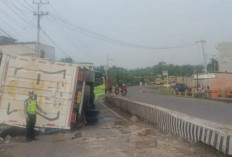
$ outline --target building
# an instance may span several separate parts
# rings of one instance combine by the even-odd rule
[[[219,71],[222,72],[232,72],[232,43],[220,43],[217,48],[218,49],[219,59]]]
[[[16,41],[17,40],[9,37],[4,36],[0,36],[0,45],[6,45],[11,44],[15,44]]]
[[[55,48],[45,44],[40,43],[40,53],[38,53],[37,48],[37,43],[35,42],[16,42],[17,40],[10,37],[2,36],[0,36],[0,51],[7,54],[14,55],[19,55],[36,57],[52,59],[55,59]]]
[[[44,44],[40,43],[40,53],[37,52],[37,43],[35,42],[18,42],[12,43],[14,42],[8,42],[8,44],[0,44],[0,51],[3,51],[1,52],[13,55],[19,55],[28,56],[44,58],[55,59],[55,48],[51,46]],[[4,43],[6,43],[5,41]]]

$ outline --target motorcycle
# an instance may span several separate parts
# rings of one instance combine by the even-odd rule
[[[127,90],[123,90],[122,88],[121,92],[122,96],[125,96],[127,94]]]

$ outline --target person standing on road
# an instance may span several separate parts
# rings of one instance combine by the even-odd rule
[[[37,109],[41,111],[42,113],[46,114],[46,113],[37,103],[37,102],[34,97],[34,92],[33,90],[28,92],[29,98],[24,101],[24,111],[26,119],[26,141],[37,140],[35,137],[34,129],[36,121],[36,113]]]

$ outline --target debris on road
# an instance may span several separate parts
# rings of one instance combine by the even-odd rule
[[[195,152],[194,148],[190,148],[189,151],[189,152],[194,153],[195,153]]]
[[[112,123],[108,123],[104,126],[102,127],[105,129],[109,129],[114,128],[115,125]]]
[[[119,131],[123,134],[130,134],[132,132],[128,129],[122,128],[119,128]]]
[[[4,140],[4,141],[5,144],[9,144],[11,141],[11,136],[9,135],[7,135]]]
[[[103,125],[103,129],[108,129],[117,128],[121,128],[121,126],[120,125],[116,125],[113,123],[107,123],[104,127]]]
[[[146,148],[152,148],[157,147],[158,143],[157,145],[157,139],[155,138],[151,139],[148,139],[144,140],[146,139],[143,140],[135,141],[135,146],[137,149]]]
[[[0,144],[4,143],[4,139],[0,137]]]
[[[133,116],[129,119],[134,123],[137,123],[139,120],[137,116]]]
[[[84,139],[84,141],[88,139],[86,138],[82,138],[83,141]]]
[[[73,139],[79,138],[82,137],[82,133],[79,131],[77,132],[76,132],[72,138]]]
[[[65,139],[65,138],[64,134],[60,133],[59,134],[53,135],[52,140],[54,142],[60,141],[64,141]]]
[[[125,122],[121,120],[117,120],[113,123],[116,125],[123,125],[124,123]]]
[[[149,128],[145,128],[141,129],[140,131],[138,131],[137,135],[140,136],[146,136],[150,134],[151,134],[152,130]]]

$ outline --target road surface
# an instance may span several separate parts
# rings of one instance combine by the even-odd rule
[[[130,87],[126,96],[128,98],[132,100],[143,102],[156,105],[159,106],[170,109],[190,115],[198,118],[221,123],[228,124],[232,125],[232,103],[227,103],[215,101],[199,99],[189,98],[178,97],[172,96],[161,95],[153,93],[141,92],[145,88],[151,88],[149,87],[141,87],[135,86],[137,87]]]

